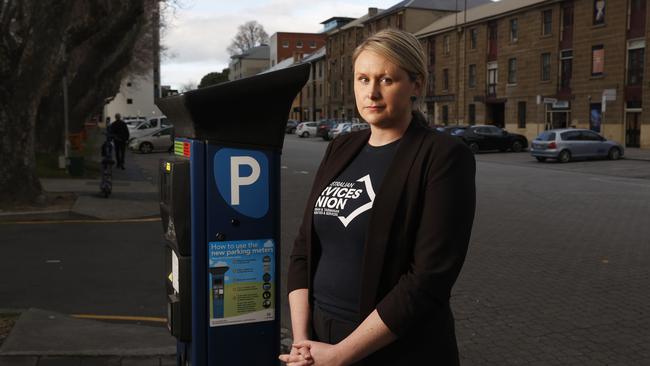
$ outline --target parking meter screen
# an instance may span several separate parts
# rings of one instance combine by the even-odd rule
[[[275,320],[274,282],[275,264],[275,244],[272,239],[262,240],[218,241],[209,243],[209,287],[210,327]]]

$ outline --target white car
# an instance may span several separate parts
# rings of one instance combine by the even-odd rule
[[[138,151],[142,153],[150,153],[154,151],[170,151],[173,147],[174,142],[172,139],[173,131],[173,127],[166,127],[155,131],[151,131],[147,134],[130,140],[129,144],[129,148],[134,151]]]
[[[163,116],[164,117],[160,117],[150,118],[147,122],[142,122],[134,127],[129,129],[130,139],[138,138],[149,134],[150,133],[167,127],[171,127],[167,122],[167,118]]]
[[[316,136],[318,123],[316,122],[301,122],[303,123],[299,123],[296,129],[296,134],[301,137],[305,137]]]
[[[131,117],[129,118],[124,118],[123,120],[129,129],[131,129],[142,123],[146,122],[146,118],[144,117]]]

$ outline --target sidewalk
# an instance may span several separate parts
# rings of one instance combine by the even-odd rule
[[[632,160],[639,160],[650,161],[650,149],[630,148],[625,148],[625,152],[624,154],[625,159]]]

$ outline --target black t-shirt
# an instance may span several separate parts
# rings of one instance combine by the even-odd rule
[[[369,219],[375,196],[398,146],[400,140],[378,147],[366,145],[345,170],[322,191],[316,202],[313,213],[313,224],[321,246],[321,253],[314,279],[313,291],[315,302],[322,310],[341,319],[355,322],[359,321],[359,299],[362,259]]]

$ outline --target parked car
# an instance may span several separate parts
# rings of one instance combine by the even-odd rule
[[[520,152],[528,147],[528,141],[525,136],[518,134],[510,133],[498,127],[490,125],[476,125],[469,126],[464,129],[453,130],[453,135],[462,139],[470,148],[475,153],[487,150],[494,150]]]
[[[167,118],[163,116],[164,117],[160,117],[150,118],[148,121],[142,122],[129,130],[130,135],[130,139],[138,138],[149,134],[149,133],[157,131],[167,127],[171,127],[171,125],[167,124]]]
[[[337,130],[332,132],[332,138],[333,138],[347,134],[351,133],[352,132],[363,130],[370,128],[369,124],[364,122],[359,122],[361,123],[343,123],[338,125],[337,127],[341,126]]]
[[[127,127],[132,128],[144,122],[146,122],[146,117],[126,117],[128,118],[123,118],[123,120],[127,126]]]
[[[154,151],[170,151],[173,147],[174,141],[172,140],[173,132],[173,127],[166,127],[155,131],[151,131],[147,134],[130,140],[129,147],[131,150],[138,151],[142,153],[150,153]]]
[[[557,129],[553,130],[548,130],[543,132],[533,140],[530,151],[532,156],[536,158],[538,161],[543,162],[550,158],[565,163],[577,158],[608,158],[612,160],[616,160],[624,156],[624,149],[621,144],[612,140],[608,140],[597,133],[587,129]]]
[[[296,134],[301,137],[306,137],[315,136],[317,132],[317,122],[301,122],[303,123],[299,123],[296,129]]]
[[[329,134],[328,134],[331,129],[337,124],[335,120],[330,120],[324,119],[326,120],[322,120],[318,123],[316,136],[321,137],[325,140],[330,140]]]
[[[332,128],[328,131],[328,139],[330,140],[335,138],[340,135],[341,131],[346,127],[351,125],[351,123],[349,122],[341,122],[343,123],[338,123]]]
[[[436,127],[436,130],[454,136],[458,136],[463,134],[465,130],[469,126],[457,125],[453,125],[449,126],[440,126]]]
[[[294,120],[288,120],[285,129],[285,131],[288,135],[289,134],[295,133],[298,123],[298,121]]]

